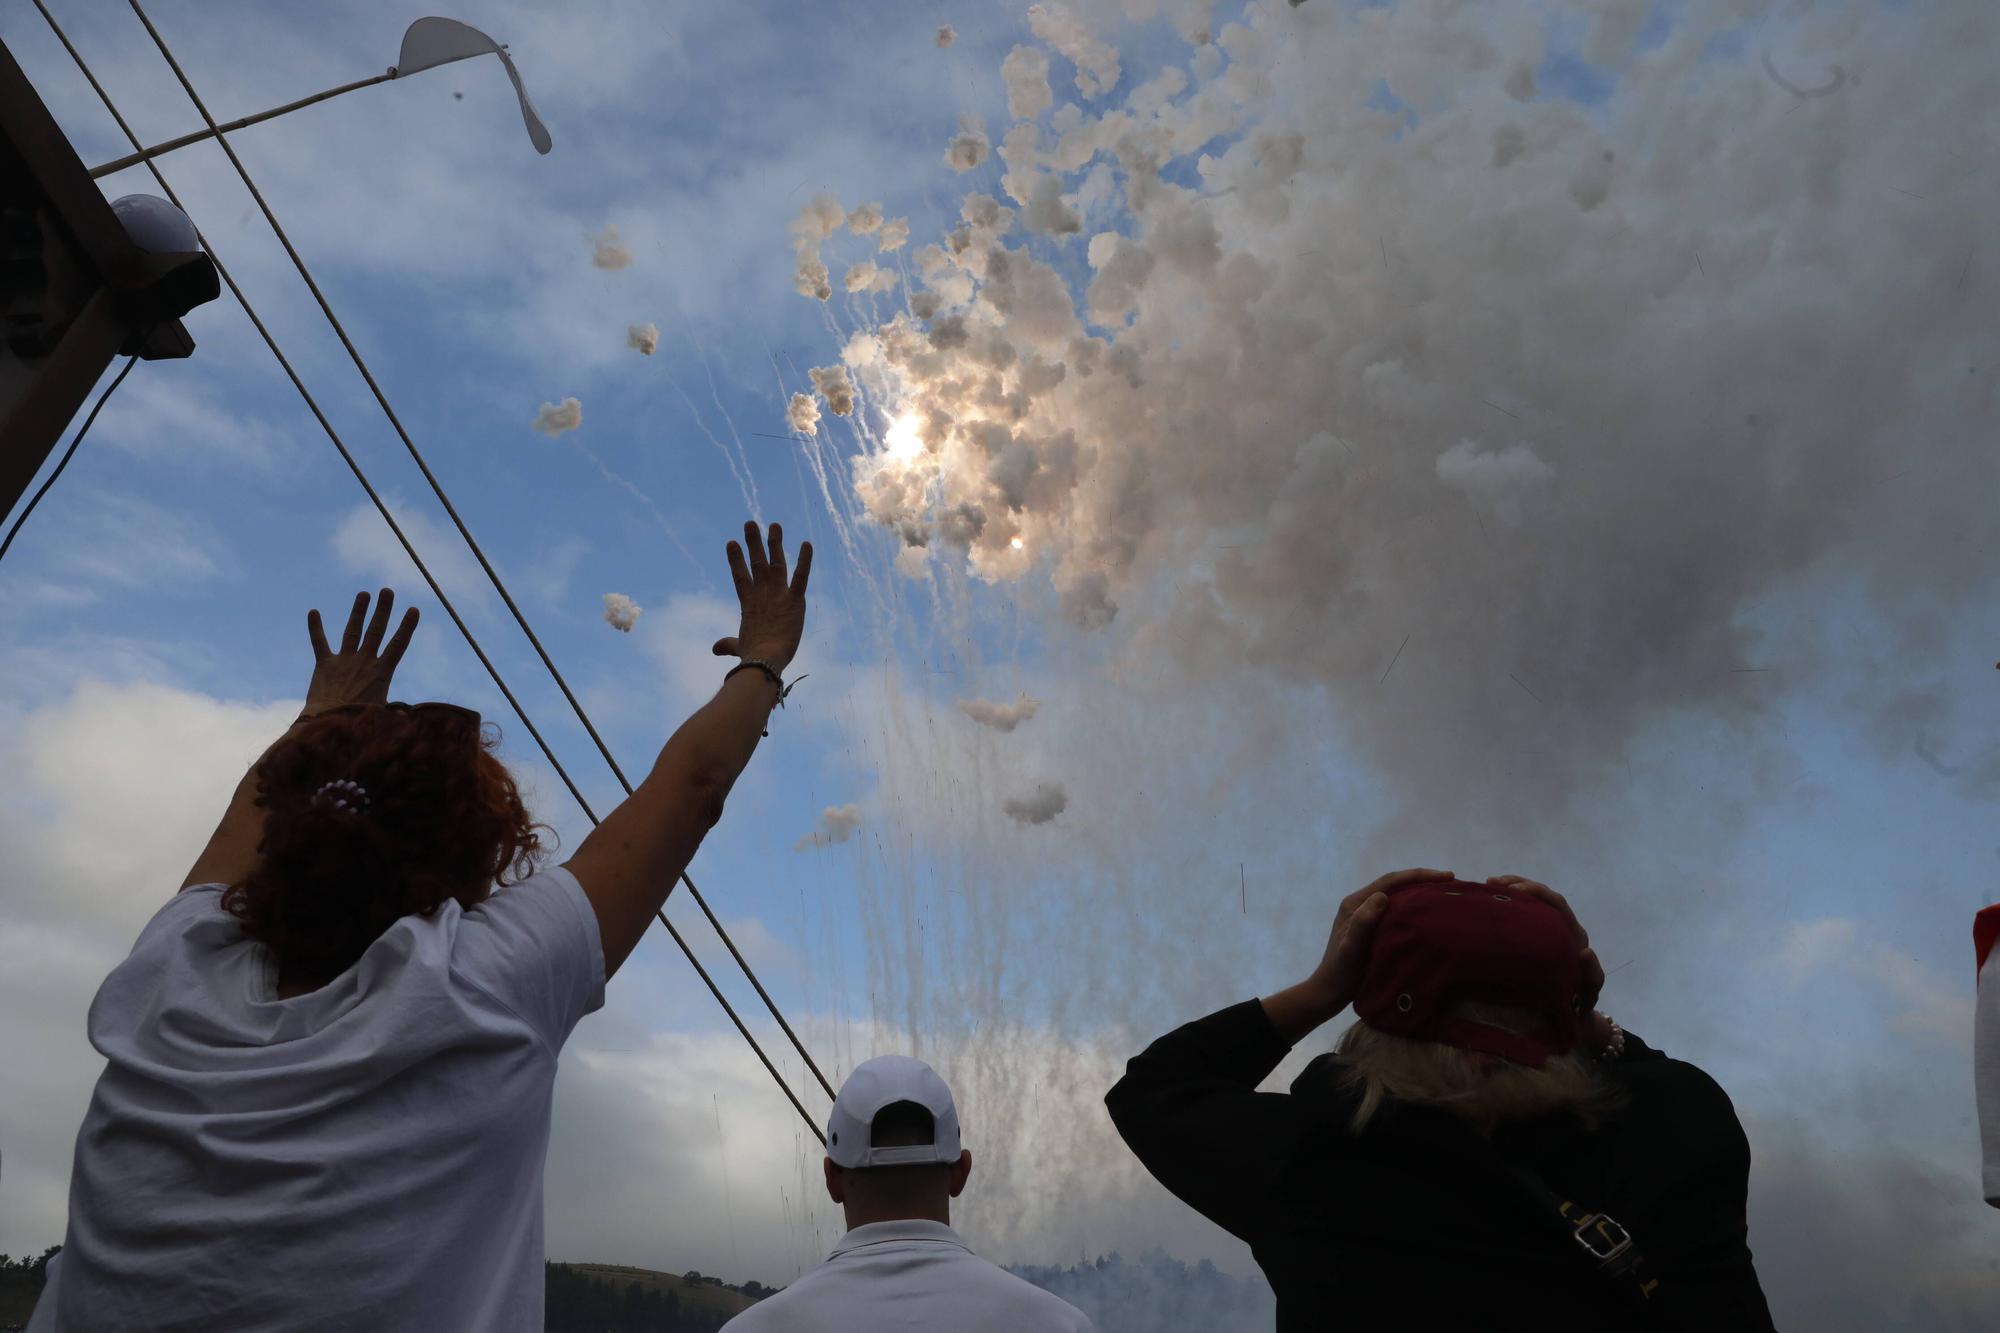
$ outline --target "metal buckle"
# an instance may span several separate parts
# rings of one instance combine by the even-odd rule
[[[1577,1242],[1600,1263],[1609,1263],[1632,1249],[1632,1239],[1622,1226],[1605,1214],[1586,1215],[1576,1222],[1574,1234]],[[1608,1248],[1600,1248],[1592,1239],[1593,1233],[1608,1244]]]

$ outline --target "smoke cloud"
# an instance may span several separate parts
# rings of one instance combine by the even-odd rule
[[[1022,723],[1033,718],[1039,706],[1038,702],[1024,693],[1012,704],[1003,704],[979,698],[957,700],[957,707],[965,715],[981,725],[1003,732],[1012,732]]]
[[[604,608],[603,617],[606,623],[620,632],[629,633],[634,629],[643,609],[627,595],[619,593],[606,593],[603,597]]]
[[[960,179],[958,215],[914,238],[908,310],[839,332],[854,394],[850,487],[833,500],[860,561],[881,560],[884,633],[908,661],[858,722],[883,789],[870,802],[887,853],[866,886],[879,1015],[928,1044],[967,1044],[956,1083],[1023,1112],[1026,1068],[985,1054],[1009,1014],[1047,1012],[1065,1037],[1110,1029],[1120,1052],[1310,962],[1341,892],[1410,863],[1523,872],[1583,890],[1622,1022],[1711,1069],[1749,1115],[1906,1069],[1837,1139],[1752,1127],[1759,1161],[1959,1159],[1960,1202],[1976,1212],[1963,1062],[1967,988],[1902,952],[1865,946],[1879,919],[1791,944],[1784,920],[1825,915],[1756,868],[1830,836],[1819,811],[1838,783],[1811,725],[1969,792],[2000,767],[1970,741],[1921,750],[1912,741],[1968,734],[1956,655],[1966,608],[1994,604],[2000,567],[1968,556],[1991,528],[1999,337],[1985,220],[2000,203],[1977,129],[2000,112],[2000,90],[1964,52],[2000,43],[2000,11],[1959,0],[1917,15],[1881,6],[1599,6],[1569,29],[1503,6],[1164,6],[1188,43],[1163,69],[1127,63],[1075,17],[1100,11],[1038,6],[1034,42],[1077,68],[1000,140],[997,164]],[[1809,1056],[1741,1039],[1734,1016],[1779,1014],[1802,1040],[1814,1029],[1767,964],[1780,948],[1846,949],[1824,998],[1861,1017],[1866,1044],[1815,1043]],[[973,658],[971,680],[1025,677],[1042,710],[1007,743],[935,722],[937,652]],[[1840,1304],[1844,1328],[1897,1327],[1879,1272],[1841,1284],[1842,1302],[1817,1291],[1808,1257],[1765,1271],[1779,1315]],[[1096,1203],[1024,1172],[989,1186],[1029,1240]],[[1049,1134],[1049,1116],[1012,1144],[1085,1179],[1103,1160],[1088,1128]],[[1990,1308],[1993,1278],[1954,1252],[1940,1308]],[[1820,1174],[1814,1217],[1834,1216],[1875,1169]],[[1087,819],[1054,817],[1032,839],[1015,828],[1073,787],[1090,793]],[[938,181],[984,166],[995,145],[975,118]],[[1059,1103],[1082,1126],[1103,1088],[1068,1087]],[[1796,1219],[1760,1216],[1770,1250]]]
[[[848,416],[854,411],[855,403],[854,389],[845,366],[836,364],[831,366],[810,368],[809,377],[815,388],[826,400],[829,408],[837,416]]]
[[[615,225],[608,225],[601,234],[589,238],[593,247],[592,263],[596,268],[607,270],[620,270],[630,265],[633,259],[633,253],[620,239]]]
[[[1035,825],[1045,824],[1056,818],[1067,806],[1067,795],[1060,784],[1040,781],[1030,792],[1003,800],[1003,812],[1018,822]]]
[[[794,392],[790,397],[786,415],[788,427],[793,432],[810,435],[817,433],[820,413],[817,401],[813,396],[802,392]]]
[[[943,49],[950,47],[956,39],[956,32],[952,25],[945,24],[938,27],[935,36],[935,43],[938,49]]]
[[[542,403],[531,425],[533,429],[550,437],[555,438],[580,426],[582,418],[581,403],[576,397],[565,397],[560,404]]]
[[[802,837],[794,845],[794,851],[814,850],[847,842],[864,821],[858,805],[850,803],[838,806],[829,806],[824,809],[815,829]]]
[[[991,145],[980,119],[970,114],[961,117],[959,133],[949,141],[944,159],[954,170],[962,173],[979,167],[989,156]]]
[[[660,340],[660,332],[654,324],[649,323],[628,326],[628,346],[648,356],[654,355]]]

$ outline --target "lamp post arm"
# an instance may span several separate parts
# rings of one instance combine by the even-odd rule
[[[197,142],[214,138],[218,132],[226,133],[269,120],[352,91],[378,84],[398,77],[398,71],[392,68],[383,73],[320,92],[269,110],[222,124],[215,129],[203,129],[124,156],[90,169],[88,175],[96,179]]]

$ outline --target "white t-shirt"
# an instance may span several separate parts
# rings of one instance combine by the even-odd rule
[[[87,1019],[91,1043],[107,1060],[77,1138],[65,1239],[29,1330],[542,1330],[544,1317],[543,1174],[557,1052],[581,1017],[602,1005],[605,973],[596,919],[574,876],[557,867],[494,893],[469,911],[448,900],[432,917],[402,917],[330,985],[290,999],[276,999],[274,959],[220,909],[221,885],[187,889],[161,910],[99,990]]]
[[[934,1221],[904,1220],[869,1224],[852,1229],[835,1246],[828,1259],[783,1290],[736,1316],[724,1326],[724,1333],[836,1333],[919,1328],[940,1333],[1090,1333],[1094,1325],[1078,1308],[973,1254],[951,1227]]]

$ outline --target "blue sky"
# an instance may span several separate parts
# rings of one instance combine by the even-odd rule
[[[1514,302],[1515,342],[1535,352],[1463,387],[1521,429],[1451,417],[1416,475],[1434,491],[1433,455],[1471,430],[1552,458],[1556,486],[1600,491],[1615,470],[1657,468],[1650,505],[1559,516],[1490,461],[1467,485],[1484,534],[1516,549],[1613,560],[1627,523],[1646,560],[1634,566],[1728,586],[1695,631],[1732,637],[1720,684],[1677,683],[1629,664],[1682,665],[1677,648],[1618,654],[1618,595],[1579,593],[1577,608],[1535,619],[1569,577],[1525,574],[1510,593],[1540,638],[1518,643],[1440,592],[1433,617],[1397,621],[1392,596],[1350,605],[1384,647],[1344,647],[1256,550],[1240,582],[1215,543],[1286,523],[1282,495],[1224,521],[1162,525],[1118,568],[1119,619],[1088,634],[1063,619],[1063,582],[1098,556],[1104,515],[1084,502],[1034,515],[1027,567],[989,583],[942,571],[930,583],[889,570],[895,542],[866,523],[855,560],[786,430],[785,398],[921,284],[915,253],[957,224],[970,189],[1006,198],[996,159],[962,176],[944,143],[969,112],[1000,146],[1015,44],[1037,41],[1017,6],[750,6],[672,15],[602,3],[557,17],[528,6],[470,2],[452,13],[509,43],[556,142],[547,158],[522,135],[511,91],[492,60],[377,87],[233,137],[418,444],[633,778],[719,673],[706,645],[729,628],[720,553],[747,505],[817,546],[809,673],[692,870],[784,1005],[842,1066],[879,1046],[939,1047],[998,1121],[1010,1078],[1047,1075],[1063,1117],[1090,1115],[1089,1080],[1140,1040],[1307,967],[1338,894],[1400,864],[1536,874],[1572,894],[1617,969],[1605,1006],[1735,1095],[1772,1183],[1753,1186],[1752,1247],[1817,1187],[1814,1164],[1878,1150],[1974,1225],[1969,914],[1992,898],[1996,610],[1986,571],[1940,574],[1939,531],[1965,556],[1986,554],[1993,347],[1945,298],[1877,295],[1958,264],[1992,175],[1906,154],[1894,184],[1933,201],[1858,190],[1815,212],[1821,155],[1855,154],[1843,180],[1889,171],[1866,145],[1938,123],[1860,101],[1908,77],[1883,35],[1941,41],[1922,21],[1863,5],[1730,28],[1697,3],[1493,15],[1481,37],[1501,53],[1484,73],[1447,77],[1396,9],[1217,5],[1232,67],[1267,69],[1280,91],[1161,172],[1171,186],[1220,199],[1275,188],[1255,177],[1260,129],[1383,112],[1366,169],[1316,159],[1310,131],[1290,222],[1319,208],[1346,216],[1476,134],[1483,168],[1489,116],[1529,126],[1526,156],[1573,153],[1588,135],[1618,149],[1608,204],[1593,203],[1587,165],[1522,191],[1521,213],[1462,224],[1469,245],[1576,207],[1645,240],[1623,260],[1604,230],[1533,260],[1572,330],[1605,316],[1579,291],[1604,263],[1659,303],[1691,282],[1683,246],[1738,285],[1727,306],[1646,316],[1685,334],[1644,345],[1631,389],[1586,402],[1534,310],[1497,285],[1469,293],[1440,276],[1453,226],[1493,205],[1442,190],[1431,214],[1363,225],[1365,209],[1320,242],[1419,294],[1357,289],[1323,317],[1366,354],[1327,360],[1330,430],[1365,438],[1349,374],[1399,361],[1432,384],[1470,363],[1437,344],[1433,361],[1397,307],[1472,335]],[[400,683],[481,708],[572,846],[585,827],[227,295],[187,321],[200,347],[188,362],[140,365],[0,569],[5,714],[26,743],[9,802],[30,819],[81,820],[78,779],[58,769],[65,737],[104,737],[105,720],[176,708],[211,786],[250,740],[253,709],[302,692],[305,613],[389,580],[427,619]],[[812,1154],[665,939],[644,944],[566,1060],[551,1156],[550,1246],[557,1252],[782,1281],[824,1243],[824,1205],[808,1219]],[[171,180],[600,812],[616,786],[449,527],[237,181],[213,148],[163,160]],[[307,29],[245,5],[160,3],[152,15],[218,116],[237,116],[383,67],[420,11],[397,3],[351,4]],[[1837,325],[1744,360],[1746,384],[1701,352],[1819,301],[1908,331],[1907,408],[1834,459],[1758,451],[1763,424],[1661,463],[1646,414],[1713,435],[1753,416],[1807,442],[1854,412],[1810,396],[1814,335],[1826,362],[1861,344]],[[1065,1196],[1023,1165],[988,1160],[993,1208],[969,1224],[1010,1259],[1061,1199],[1061,1245],[1157,1243],[1241,1268],[1245,1255],[1210,1229],[1170,1217],[1087,1134],[1061,1159],[1104,1174],[1100,1199]],[[793,290],[793,215],[818,193],[911,224],[899,286],[822,306]],[[199,122],[122,5],[59,5],[58,14],[149,142]],[[1663,206],[1680,113],[1800,135],[1790,167],[1723,181],[1730,220]],[[110,957],[178,881],[181,841],[146,882],[94,884],[92,922],[60,907],[61,849],[38,849],[31,929]],[[1090,98],[1051,54],[1054,100],[1098,114],[1167,66],[1195,66],[1174,5],[1153,21],[1080,6],[1125,62],[1115,95]],[[0,31],[88,162],[125,150],[31,10],[0,17]],[[10,1166],[42,1156],[26,1210],[0,1208],[0,1250],[55,1239],[67,1132],[0,1122]],[[1096,233],[1156,235],[1124,202],[1074,195],[1081,236],[1016,234],[1068,281],[1081,306]],[[684,1173],[689,1212],[734,1200],[726,1242],[680,1220],[653,1222],[615,1167]],[[1185,329],[1193,348],[1221,297],[1163,294],[1133,314],[1131,339],[1163,356]],[[1774,49],[1790,79],[1817,87],[1822,70],[1873,62],[1855,104],[1822,98],[1794,109],[1756,67]],[[1464,746],[1477,774],[1392,754],[1395,720],[1429,752],[1457,745],[1468,718],[1534,739],[1506,758],[1497,741]],[[1160,445],[1157,509],[1175,514],[1232,471]],[[1296,423],[1281,390],[1269,430],[1217,409],[1216,444],[1258,477],[1266,443]],[[1320,92],[1254,31],[1348,43]],[[979,731],[952,704],[1029,692],[1043,713],[1008,737]],[[1969,1260],[1897,1256],[1968,1308],[1993,1294]],[[1065,785],[1070,807],[1053,824],[1015,825],[1000,798],[1047,777]],[[73,1039],[95,977],[78,974],[23,1050]],[[857,802],[866,820],[848,843],[800,853],[826,806]],[[1539,699],[1461,683],[1486,642]],[[1881,284],[1812,269],[1813,243],[1868,254]],[[1793,478],[1752,509],[1707,500],[1740,475]],[[558,440],[529,429],[537,407],[575,396],[584,425]],[[49,1093],[50,1115],[82,1108],[89,1064],[79,1055]],[[635,255],[617,272],[592,267],[590,236],[613,224]],[[1795,1318],[1820,1317],[1802,1272],[1766,1272]],[[647,609],[628,637],[601,620],[601,595],[622,591]],[[677,894],[671,912],[718,975],[727,957]],[[881,443],[829,417],[819,447],[844,459]],[[1886,1076],[1923,1104],[1899,1120],[1860,1087]],[[1533,92],[1502,103],[1492,89],[1518,55]],[[870,250],[844,234],[827,247],[835,278]],[[1565,655],[1594,653],[1631,680],[1606,684]],[[140,170],[104,181],[110,196],[154,190]],[[658,353],[632,351],[626,327],[656,323]],[[1858,506],[1839,468],[1865,468],[1875,487]],[[1659,381],[1694,366],[1700,392],[1669,395]],[[995,1031],[1006,1057],[951,1050]],[[1488,636],[1465,645],[1436,627],[1453,619]]]

